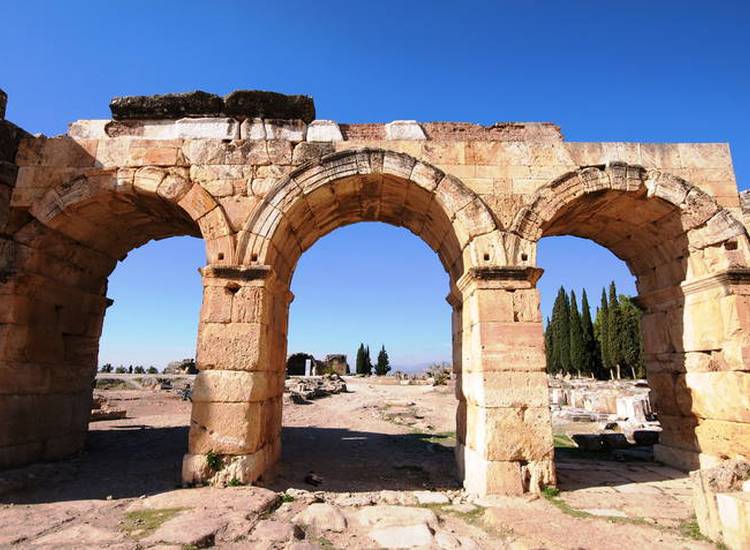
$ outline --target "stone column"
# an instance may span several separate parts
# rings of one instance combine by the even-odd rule
[[[545,486],[555,484],[553,446],[539,297],[535,284],[542,270],[526,267],[473,268],[458,281],[457,287],[462,296],[462,359],[457,380],[458,412],[457,459],[464,486],[470,493],[517,495],[528,491],[537,492]]]
[[[659,460],[684,470],[711,467],[720,460],[737,456],[750,456],[750,269],[734,268],[693,280],[673,289],[642,295],[639,300],[645,310],[642,326],[646,355],[648,381],[652,391],[652,400],[662,426],[660,442],[654,449],[655,457]]]
[[[285,286],[279,284],[271,270],[265,266],[243,267],[209,266],[202,269],[204,292],[197,346],[196,362],[199,372],[194,385],[188,452],[183,461],[183,481],[190,483],[226,484],[233,480],[246,484],[272,474],[280,454],[281,416],[288,309],[292,296]]]

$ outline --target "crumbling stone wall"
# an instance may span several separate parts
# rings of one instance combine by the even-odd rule
[[[0,295],[5,302],[0,358],[4,383],[0,387],[0,463],[7,465],[66,455],[83,442],[109,273],[128,251],[152,239],[178,235],[203,236],[207,255],[196,362],[200,371],[195,384],[188,453],[182,466],[185,481],[256,480],[278,460],[291,276],[301,254],[328,232],[348,223],[377,220],[409,228],[435,250],[449,275],[457,394],[457,462],[466,487],[472,492],[518,494],[555,482],[539,296],[536,244],[544,236],[570,234],[593,239],[625,260],[638,281],[649,381],[664,430],[659,458],[687,468],[725,457],[750,454],[748,339],[750,281],[748,239],[726,144],[567,143],[556,126],[546,123],[502,123],[487,127],[463,123],[340,124],[315,118],[310,98],[242,93],[232,100],[206,94],[113,101],[114,121],[74,121],[65,137],[22,137],[14,160],[18,170],[4,233],[15,253],[2,253],[7,275]],[[220,474],[209,470],[207,452],[223,454],[225,467]],[[34,422],[20,427],[33,409]]]

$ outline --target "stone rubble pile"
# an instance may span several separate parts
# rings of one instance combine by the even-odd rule
[[[310,377],[294,377],[288,378],[285,382],[285,393],[289,394],[290,400],[294,403],[299,403],[318,398],[325,397],[332,394],[347,393],[347,387],[343,378],[336,374],[326,374],[326,375]]]
[[[750,462],[744,459],[738,458],[724,462],[712,468],[702,469],[691,472],[691,479],[693,483],[693,495],[696,517],[701,533],[708,538],[732,550],[744,550],[750,547]]]
[[[601,381],[589,379],[576,379],[556,376],[549,378],[551,412],[555,419],[571,422],[590,422],[601,423],[602,429],[597,433],[574,433],[571,437],[580,448],[593,451],[608,449],[624,449],[634,446],[648,446],[658,443],[660,427],[650,403],[648,384],[642,380],[617,380]]]
[[[126,417],[126,410],[112,407],[108,401],[100,394],[94,393],[90,418],[90,422],[121,419]]]

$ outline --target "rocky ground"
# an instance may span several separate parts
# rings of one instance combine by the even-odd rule
[[[514,548],[712,548],[710,544],[694,538],[690,487],[686,475],[655,463],[566,448],[571,441],[560,434],[557,463],[560,493],[520,498],[472,498],[462,492],[454,476],[454,398],[450,386],[380,384],[347,377],[348,392],[299,403],[285,399],[282,465],[276,478],[264,487],[179,488],[180,459],[185,451],[190,405],[175,392],[130,389],[104,390],[110,406],[127,411],[127,418],[93,423],[86,452],[66,461],[0,473],[0,548],[189,548],[215,546],[222,548]]]

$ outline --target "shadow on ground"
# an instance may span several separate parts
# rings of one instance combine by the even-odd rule
[[[440,443],[446,436],[423,434],[407,434],[399,435],[313,427],[306,428],[284,427],[282,435],[282,461],[277,477],[266,484],[270,487],[279,490],[290,488],[344,492],[395,490],[444,489],[458,487],[452,448]],[[188,427],[151,427],[144,425],[114,425],[105,430],[93,430],[89,432],[85,451],[66,460],[0,472],[0,503],[29,504],[94,499],[115,499],[132,498],[169,491],[180,486],[180,465],[187,446]],[[319,486],[310,485],[305,479],[312,470],[323,481]]]

